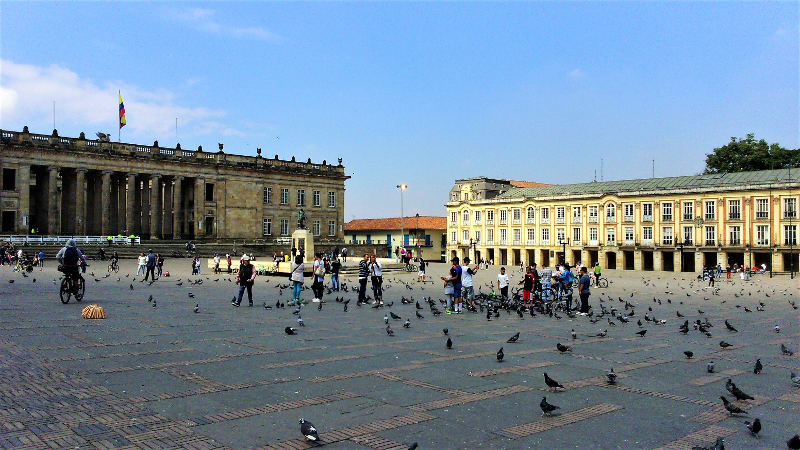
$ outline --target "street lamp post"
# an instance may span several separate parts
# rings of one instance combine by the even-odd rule
[[[407,185],[403,184],[401,184],[396,186],[399,190],[400,188],[401,198],[401,234],[400,238],[401,244],[402,246],[404,243],[404,237],[403,208],[403,192],[406,188],[407,190]]]
[[[678,246],[680,250],[679,260],[680,258],[679,264],[680,272],[683,272],[684,268],[683,267],[683,253],[684,243],[682,242],[678,239],[676,239],[676,246]]]
[[[416,223],[416,227],[415,234],[417,251],[417,255],[418,259],[421,255],[420,254],[420,245],[419,241],[420,241],[419,233],[420,233],[418,220],[419,222],[419,213],[415,213]]]
[[[562,264],[563,262],[566,266],[566,246],[569,242],[569,238],[560,240],[559,244],[562,245],[562,255],[563,259]]]

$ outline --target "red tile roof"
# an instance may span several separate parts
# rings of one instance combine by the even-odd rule
[[[510,180],[510,182],[513,186],[523,188],[539,187],[544,186],[548,186],[549,184],[533,182],[524,181]]]
[[[400,217],[393,218],[369,219],[355,219],[349,222],[345,223],[344,230],[347,232],[367,230],[401,230]],[[403,226],[405,230],[412,229],[443,230],[447,229],[445,217],[431,216],[419,216],[418,220],[416,216],[412,216],[403,218]]]

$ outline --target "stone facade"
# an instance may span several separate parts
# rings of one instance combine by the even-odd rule
[[[79,138],[60,138],[55,130],[51,136],[28,133],[27,127],[21,132],[0,130],[0,203],[3,233],[28,234],[32,229],[41,235],[136,235],[146,239],[288,239],[297,227],[298,212],[302,207],[307,215],[307,222],[319,241],[341,242],[343,238],[345,181],[347,177],[340,159],[337,165],[300,162],[261,157],[261,149],[256,157],[226,154],[220,143],[218,152],[160,147],[157,142],[149,146],[86,139],[82,132]]]
[[[515,182],[481,177],[457,180],[446,204],[449,256],[492,259],[497,264],[537,263],[551,266],[558,262],[593,264],[599,262],[602,268],[612,269],[670,271],[698,271],[704,266],[743,264],[749,266],[765,264],[776,271],[798,270],[797,240],[800,169],[781,170],[561,185],[543,185],[515,188]]]

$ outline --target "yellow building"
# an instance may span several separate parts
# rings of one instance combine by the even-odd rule
[[[447,201],[448,256],[470,256],[475,260],[484,258],[498,264],[515,265],[536,263],[549,266],[562,261],[592,265],[598,261],[602,268],[653,271],[698,271],[704,266],[728,265],[765,266],[776,271],[798,271],[797,229],[800,169],[776,170],[558,185],[545,185],[479,177],[457,180]]]
[[[446,218],[439,216],[416,216],[403,217],[402,223],[400,217],[372,219],[355,219],[344,224],[345,245],[356,246],[363,246],[381,257],[394,257],[401,245],[412,252],[412,256],[421,256],[427,260],[439,261],[444,253],[446,246]]]

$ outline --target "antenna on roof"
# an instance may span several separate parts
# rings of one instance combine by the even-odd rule
[[[601,157],[601,162],[600,177],[601,183],[603,180],[603,160]]]
[[[594,170],[594,180],[596,183],[597,179],[597,170]]]
[[[654,172],[655,170],[654,159],[652,159],[652,178],[655,178]]]

